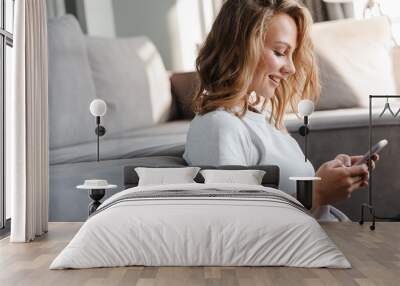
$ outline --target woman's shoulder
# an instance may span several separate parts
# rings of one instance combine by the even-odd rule
[[[224,110],[214,110],[216,111],[209,112],[203,115],[197,115],[192,121],[190,125],[187,137],[189,141],[194,140],[199,140],[199,138],[212,141],[216,138],[227,140],[231,139],[232,140],[240,138],[244,138],[248,136],[248,131],[241,119],[232,113],[228,112]]]
[[[219,127],[240,126],[241,124],[241,119],[232,113],[224,110],[223,109],[219,109],[207,113],[202,115],[196,115],[192,122],[193,125],[198,125],[203,126],[203,125],[214,128]]]

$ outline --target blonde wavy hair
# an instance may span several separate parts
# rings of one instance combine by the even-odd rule
[[[200,114],[204,114],[222,107],[240,117],[244,115],[248,109],[253,109],[261,103],[263,111],[269,103],[271,107],[271,116],[269,120],[279,129],[284,129],[283,118],[288,106],[295,110],[299,100],[304,99],[317,100],[319,93],[318,74],[314,56],[313,45],[310,38],[310,28],[313,21],[308,10],[296,0],[227,0],[222,7],[202,47],[196,60],[196,69],[200,84],[193,100],[193,112]],[[269,23],[274,15],[279,13],[285,13],[294,19],[298,30],[297,47],[293,54],[293,62],[297,72],[281,83],[275,91],[275,96],[268,100],[264,100],[261,96],[256,96],[255,100],[250,100],[249,89],[258,64],[261,58]],[[233,108],[239,105],[243,107],[241,111],[235,113]]]

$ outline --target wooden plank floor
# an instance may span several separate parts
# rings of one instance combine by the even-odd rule
[[[278,267],[132,267],[77,270],[48,270],[49,264],[75,234],[81,225],[80,223],[50,223],[48,234],[30,244],[10,244],[7,238],[0,241],[0,286],[35,285],[66,285],[70,286],[81,285],[132,285],[143,286],[164,285],[168,286],[191,285],[225,285],[229,286],[240,285],[246,286],[277,285],[381,285],[385,286],[400,285],[400,223],[378,223],[375,232],[369,230],[368,225],[360,226],[356,223],[325,223],[323,227],[344,253],[352,264],[353,268],[348,270],[332,269],[313,269]]]

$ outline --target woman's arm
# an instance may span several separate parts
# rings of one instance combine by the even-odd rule
[[[368,167],[366,164],[360,165],[353,165],[361,156],[350,156],[343,154],[339,154],[334,160],[326,162],[320,167],[315,175],[321,177],[322,181],[316,181],[314,186],[313,207],[313,211],[321,206],[348,199],[355,190],[368,185],[368,175],[369,177]],[[371,162],[373,169],[375,165],[374,161],[380,160],[378,155],[374,155]]]

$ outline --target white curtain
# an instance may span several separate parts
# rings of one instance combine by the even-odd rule
[[[46,0],[19,0],[15,2],[14,33],[14,45],[13,49],[14,59],[13,82],[13,91],[10,98],[6,98],[9,107],[6,113],[6,165],[8,170],[6,174],[7,187],[11,187],[11,231],[10,242],[28,242],[47,231],[48,227],[48,113],[48,76]]]

